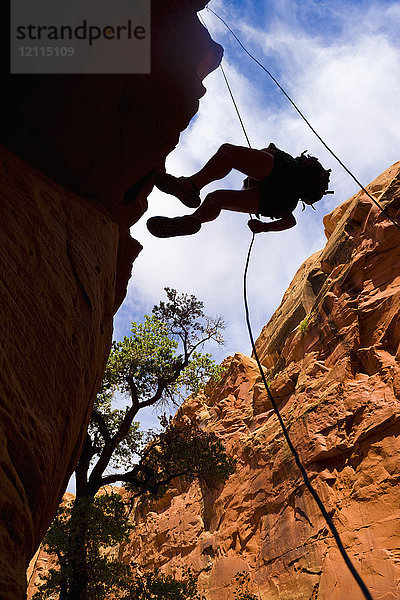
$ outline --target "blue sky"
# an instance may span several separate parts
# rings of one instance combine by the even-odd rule
[[[341,1],[246,0],[242,1],[212,0],[209,6],[225,19],[247,47],[277,78],[321,135],[365,186],[400,157],[400,37],[400,2],[387,0]],[[221,23],[205,9],[202,14],[214,39],[225,47],[223,64],[236,97],[253,146],[262,147],[272,141],[295,156],[305,149],[319,157],[326,168],[332,168],[331,185],[336,194],[327,197],[317,205],[317,211],[296,209],[297,226],[290,231],[257,235],[249,273],[249,299],[253,329],[256,337],[275,310],[296,271],[305,259],[325,244],[322,217],[357,191],[356,185],[321,145],[265,73],[247,57]],[[206,224],[196,236],[163,240],[153,238],[146,230],[146,218],[155,215],[181,215],[191,212],[176,200],[155,190],[149,198],[149,211],[132,229],[131,234],[145,246],[134,265],[128,295],[115,320],[115,338],[119,339],[129,332],[130,320],[140,320],[163,296],[163,286],[175,287],[180,292],[193,293],[203,300],[207,314],[222,314],[228,322],[225,348],[214,353],[218,361],[237,351],[251,353],[246,330],[242,298],[242,280],[245,258],[251,235],[247,227],[247,216],[225,212],[216,222]],[[207,77],[204,83],[208,91],[202,100],[199,112],[183,134],[176,149],[167,159],[167,170],[176,175],[189,175],[198,169],[223,142],[245,145],[245,140],[219,69]],[[221,187],[240,188],[243,176],[233,172],[224,181],[211,184],[204,192]],[[144,428],[156,422],[152,411],[141,416]]]

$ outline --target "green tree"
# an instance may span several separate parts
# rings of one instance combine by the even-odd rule
[[[136,575],[132,577],[127,593],[126,600],[207,600],[205,596],[198,591],[198,581],[190,569],[183,568],[181,576],[179,580],[169,575],[148,572],[143,575]],[[236,574],[234,579],[235,583],[235,588],[233,591],[233,600],[261,600],[260,596],[252,594],[249,590],[250,580],[250,574],[244,571]]]
[[[83,499],[77,504],[72,500],[61,505],[43,541],[43,545],[48,553],[57,555],[59,569],[50,569],[43,582],[38,586],[38,590],[34,596],[34,600],[40,600],[57,598],[62,599],[68,597],[69,582],[74,575],[68,556],[70,549],[70,534],[71,514],[73,509],[75,514],[75,526],[79,525],[82,518],[88,531],[85,537],[87,564],[81,566],[88,569],[88,597],[98,599],[107,598],[111,593],[115,598],[119,598],[126,580],[130,575],[130,567],[117,560],[110,560],[106,553],[115,545],[128,541],[131,527],[127,518],[127,508],[120,495],[114,492],[97,495],[93,500]]]
[[[216,487],[228,478],[234,470],[235,461],[227,456],[223,446],[214,433],[208,433],[201,430],[197,424],[188,419],[183,422],[170,419],[165,425],[165,430],[148,443],[145,449],[142,453],[140,462],[129,472],[134,474],[127,487],[131,492],[133,498],[140,496],[149,491],[153,496],[163,496],[172,480],[179,477],[188,482],[197,479],[201,485],[210,489]]]
[[[56,544],[46,541],[47,547],[55,551],[59,559],[59,574],[51,574],[53,590],[55,582],[59,581],[59,600],[99,600],[106,597],[107,589],[121,589],[120,573],[94,568],[94,562],[102,560],[103,542],[92,533],[97,520],[93,517],[99,490],[105,486],[121,482],[130,489],[133,496],[161,495],[175,477],[183,477],[190,481],[197,477],[203,485],[216,485],[228,477],[233,470],[233,463],[225,454],[223,447],[214,435],[201,431],[195,422],[164,421],[165,430],[161,435],[144,438],[134,420],[139,410],[151,406],[178,405],[188,394],[197,393],[207,380],[220,378],[222,370],[203,349],[206,342],[211,341],[222,344],[223,321],[221,317],[211,318],[204,314],[202,302],[192,295],[178,294],[174,289],[166,288],[167,301],[154,306],[151,316],[146,315],[143,323],[132,323],[131,335],[113,344],[105,372],[102,387],[97,397],[82,453],[76,468],[76,497],[67,514],[56,518],[52,528],[60,530],[61,524],[65,525],[64,538],[57,551]],[[115,400],[128,401],[124,409],[115,408]],[[43,586],[40,598],[52,598]]]
[[[165,575],[161,573],[154,573],[148,572],[141,575],[136,575],[132,577],[127,592],[126,598],[130,600],[206,600],[204,596],[199,594],[197,586],[197,580],[190,569],[184,569],[179,580],[170,575]]]
[[[235,575],[236,588],[233,593],[234,597],[234,600],[258,600],[261,598],[255,595],[249,591],[250,581],[250,576],[249,572],[245,571],[241,571]]]

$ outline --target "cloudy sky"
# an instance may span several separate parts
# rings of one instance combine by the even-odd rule
[[[270,70],[309,119],[320,134],[365,186],[400,157],[400,2],[387,0],[268,0],[211,0],[210,7],[225,19],[247,48]],[[259,234],[256,239],[249,274],[249,299],[253,329],[256,337],[277,307],[294,274],[305,258],[325,245],[322,217],[357,191],[357,186],[322,146],[267,75],[244,53],[221,22],[205,9],[201,14],[213,38],[225,48],[223,64],[236,98],[253,147],[265,147],[270,141],[295,156],[305,150],[318,157],[326,168],[332,168],[331,187],[336,192],[316,205],[317,211],[296,209],[297,226],[286,232]],[[250,345],[245,325],[242,295],[242,278],[247,249],[251,238],[246,215],[223,212],[217,221],[205,225],[197,235],[163,240],[152,237],[146,230],[146,219],[154,215],[176,216],[191,212],[178,201],[155,190],[150,196],[148,213],[130,231],[144,247],[135,263],[127,297],[115,319],[115,340],[128,333],[130,321],[142,319],[163,296],[164,285],[193,294],[204,301],[206,314],[222,314],[228,323],[225,348],[214,348],[217,361],[237,351],[250,353]],[[207,94],[202,98],[199,111],[167,160],[167,170],[176,175],[189,175],[199,169],[223,142],[247,145],[219,68],[218,69],[204,80]],[[217,187],[240,188],[243,176],[234,171],[230,176],[205,188],[204,194]],[[152,420],[151,415],[143,415],[144,425]]]

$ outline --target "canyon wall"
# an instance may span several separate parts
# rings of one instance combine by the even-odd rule
[[[327,240],[326,248],[310,257],[299,269],[277,310],[255,344],[282,415],[311,480],[325,504],[356,567],[376,600],[392,600],[400,595],[400,513],[399,498],[400,466],[400,373],[399,364],[400,322],[400,232],[361,191],[324,218]],[[181,565],[192,567],[208,600],[233,600],[235,587],[234,575],[241,571],[249,572],[252,590],[261,600],[362,600],[363,596],[344,563],[323,518],[305,486],[284,439],[253,358],[238,354],[226,361],[227,370],[222,380],[199,396],[186,401],[175,417],[197,419],[205,430],[215,431],[238,462],[236,471],[220,489],[206,492],[197,485],[177,484],[160,500],[137,508],[135,518],[136,527],[130,544],[123,549],[124,560],[137,562],[142,571],[155,569],[179,575]],[[367,187],[394,219],[400,210],[400,161]]]
[[[129,236],[129,227],[145,213],[153,173],[163,168],[166,155],[174,148],[183,130],[197,110],[200,97],[206,92],[201,79],[218,65],[223,49],[212,41],[195,14],[206,3],[198,0],[153,0],[152,5],[152,70],[150,75],[8,75],[2,85],[4,104],[0,119],[1,153],[0,299],[1,303],[0,458],[0,596],[2,600],[19,600],[25,597],[25,570],[54,513],[80,453],[94,397],[99,386],[111,342],[113,314],[124,298],[132,264],[141,246]]]

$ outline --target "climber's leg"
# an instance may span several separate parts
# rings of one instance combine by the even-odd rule
[[[201,206],[191,215],[203,223],[215,220],[219,215],[222,210],[227,210],[252,214],[258,213],[260,201],[260,193],[258,188],[250,188],[241,190],[217,190],[208,194]]]
[[[258,212],[260,200],[259,190],[256,188],[251,188],[239,191],[223,190],[218,190],[210,193],[199,208],[191,215],[180,217],[171,218],[163,217],[152,217],[147,222],[147,226],[150,232],[157,237],[161,238],[188,235],[196,233],[200,230],[202,223],[215,220],[223,209],[237,212],[250,213],[254,214]]]
[[[191,181],[190,178],[184,177],[176,177],[167,173],[157,173],[154,177],[154,182],[157,188],[165,193],[172,195],[179,199],[184,205],[190,208],[195,208],[199,206],[201,201],[199,191]]]
[[[169,174],[163,173],[157,174],[154,178],[155,184],[160,190],[173,195],[180,199],[186,206],[194,208],[200,204],[199,191],[206,185],[212,181],[225,177],[233,168],[255,179],[262,180],[270,174],[273,166],[273,156],[267,152],[229,144],[223,144],[216,153],[206,164],[200,171],[189,177],[175,177]]]
[[[216,153],[206,164],[202,169],[189,178],[194,185],[199,190],[212,181],[220,179],[226,176],[233,168],[255,179],[263,179],[269,175],[273,166],[273,156],[267,152],[226,143],[222,145]]]

